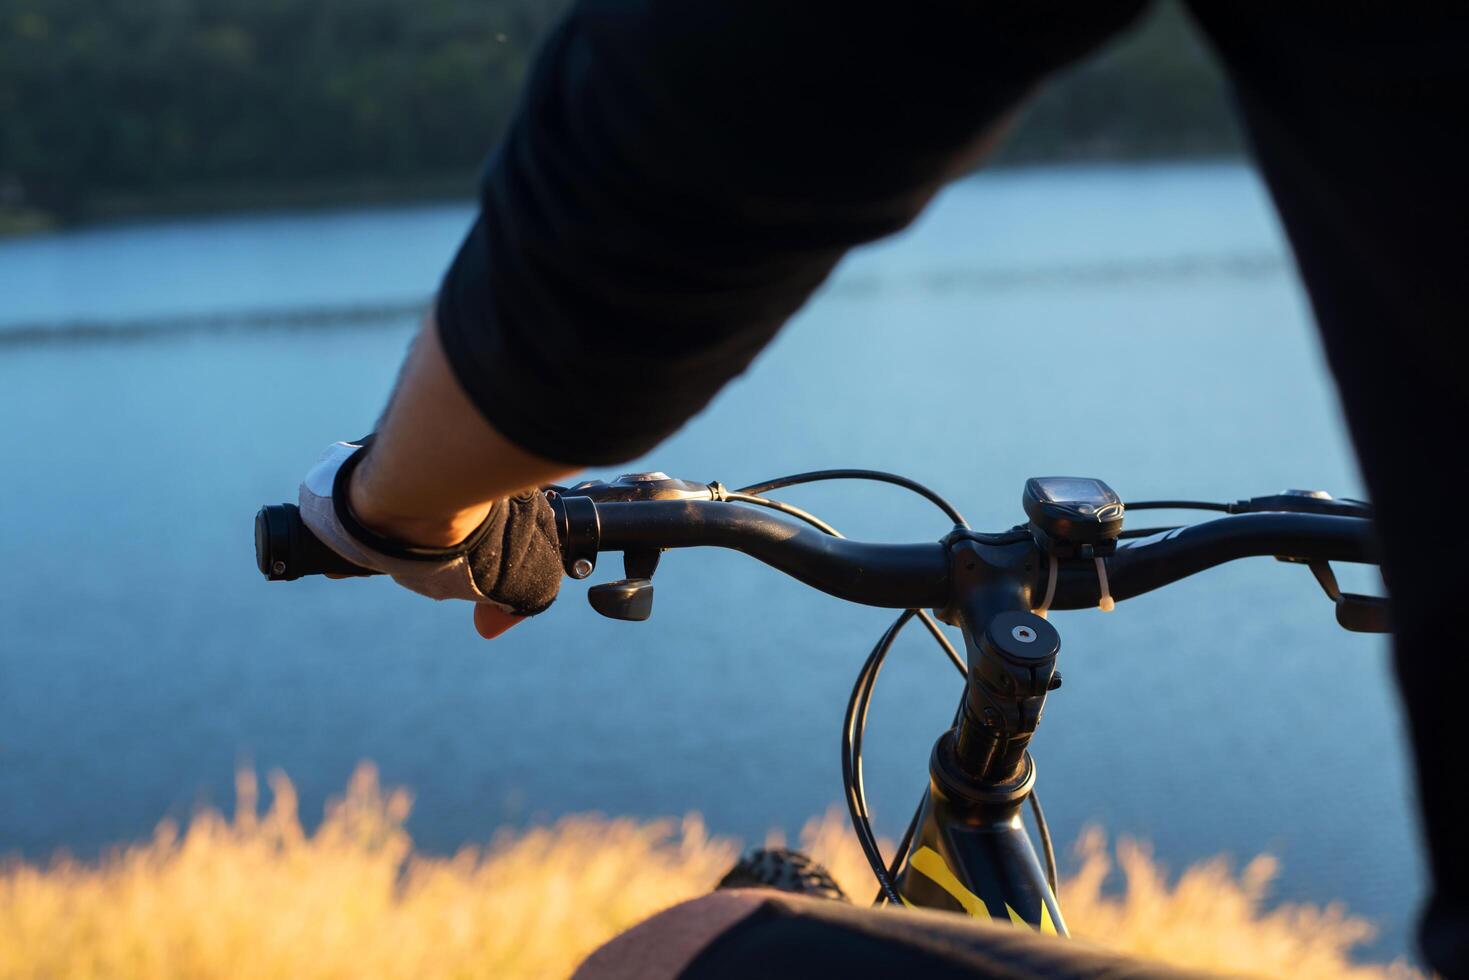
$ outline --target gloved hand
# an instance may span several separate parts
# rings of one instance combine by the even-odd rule
[[[466,599],[514,616],[536,615],[550,606],[557,595],[563,570],[553,513],[543,493],[534,490],[497,502],[480,526],[461,543],[451,548],[418,547],[391,540],[364,526],[352,513],[347,494],[351,473],[368,450],[369,439],[358,443],[332,444],[300,485],[299,506],[303,521],[323,543],[354,564],[390,575],[406,588],[435,599]]]

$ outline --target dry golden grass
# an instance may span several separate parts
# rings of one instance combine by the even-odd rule
[[[93,864],[58,858],[46,867],[14,862],[0,868],[0,978],[292,978],[565,977],[590,950],[617,932],[668,905],[706,892],[738,854],[736,842],[708,836],[700,819],[649,822],[588,816],[566,818],[549,827],[499,836],[487,847],[444,859],[416,854],[403,825],[411,802],[403,790],[381,791],[373,768],[362,766],[315,834],[303,833],[291,784],[283,775],[272,776],[273,804],[258,815],[253,774],[239,776],[239,806],[232,822],[213,810],[198,813],[183,834],[164,823],[151,841],[126,847]],[[1408,968],[1353,965],[1348,954],[1372,929],[1339,907],[1285,906],[1263,912],[1262,899],[1276,866],[1268,856],[1255,859],[1237,876],[1218,859],[1193,866],[1172,886],[1142,846],[1125,842],[1116,849],[1127,889],[1118,897],[1101,893],[1112,861],[1099,833],[1084,838],[1080,873],[1062,884],[1062,905],[1074,932],[1105,944],[1188,965],[1297,977],[1410,976]],[[866,898],[872,890],[866,865],[840,814],[831,813],[806,825],[801,842],[854,894]]]

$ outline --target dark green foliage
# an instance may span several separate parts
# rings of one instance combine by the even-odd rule
[[[132,211],[470,192],[472,176],[507,119],[535,43],[563,7],[563,0],[0,0],[0,216],[46,213],[65,219]],[[1171,6],[1144,30],[1059,82],[1039,98],[1008,153],[1013,160],[1220,151],[1235,146],[1217,76]]]
[[[1001,162],[1072,159],[1116,159],[1237,154],[1243,141],[1233,117],[1225,79],[1214,64],[1205,42],[1176,2],[1160,3],[1145,23],[1086,61],[1064,72],[1036,96],[1000,157]]]
[[[436,176],[472,174],[506,118],[535,39],[556,13],[556,4],[541,0],[0,0],[0,203],[27,204],[67,216],[82,214],[114,198],[167,199],[182,187],[354,183],[366,178],[388,185]]]

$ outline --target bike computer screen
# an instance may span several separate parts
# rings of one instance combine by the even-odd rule
[[[1102,481],[1090,478],[1066,477],[1039,477],[1026,480],[1023,497],[1023,507],[1032,524],[1051,541],[1072,544],[1093,544],[1115,541],[1122,528],[1124,505],[1116,493]]]

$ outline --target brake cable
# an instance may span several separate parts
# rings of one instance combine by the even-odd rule
[[[1233,505],[1215,502],[1180,500],[1158,500],[1156,501],[1127,502],[1126,509],[1130,511],[1153,509],[1184,510],[1206,510],[1233,513]]]
[[[861,766],[861,742],[875,681],[888,652],[901,629],[914,615],[914,610],[905,610],[884,633],[861,669],[847,706],[843,727],[842,752],[843,787],[846,801],[860,845],[878,882],[881,896],[896,905],[903,904],[881,855],[867,808]]]
[[[832,469],[802,473],[763,482],[741,488],[736,492],[745,494],[762,495],[771,491],[799,484],[842,479],[865,480],[888,483],[908,489],[924,497],[941,509],[955,525],[967,529],[969,525],[958,511],[946,500],[928,487],[908,478],[883,471],[860,469]]]
[[[784,502],[740,491],[723,491],[719,499],[727,501],[746,503],[767,507],[802,520],[828,535],[840,538],[844,537],[830,525],[806,511]],[[715,483],[716,494],[722,489]]]

